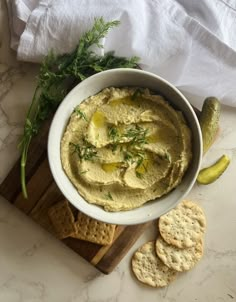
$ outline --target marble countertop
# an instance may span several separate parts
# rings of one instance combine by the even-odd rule
[[[208,186],[195,185],[187,198],[199,202],[206,214],[208,224],[205,239],[205,252],[203,258],[195,268],[188,272],[180,275],[176,280],[164,289],[154,289],[143,285],[135,280],[130,269],[130,260],[133,253],[142,243],[155,238],[156,234],[155,225],[151,226],[139,239],[117,268],[109,275],[104,275],[47,233],[6,201],[0,196],[0,302],[88,302],[159,301],[177,302],[188,301],[231,301],[236,300],[236,192],[235,188],[236,170],[236,109],[223,106],[221,118],[221,132],[214,145],[204,158],[203,165],[208,165],[224,153],[231,157],[231,164],[222,177],[214,183]],[[22,132],[24,119],[35,85],[35,78],[39,66],[17,62],[15,53],[9,47],[9,36],[6,9],[4,1],[0,1],[0,181],[1,183],[19,156],[17,146]]]

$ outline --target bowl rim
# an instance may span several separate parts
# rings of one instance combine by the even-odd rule
[[[49,165],[53,178],[64,197],[73,205],[80,211],[89,216],[98,220],[108,223],[120,225],[132,225],[144,223],[148,222],[157,218],[163,215],[175,207],[176,207],[179,202],[184,199],[186,195],[190,192],[196,180],[201,164],[203,148],[202,139],[202,135],[200,125],[197,117],[190,103],[184,95],[172,84],[160,76],[150,72],[142,70],[130,68],[116,68],[100,72],[89,77],[82,81],[78,84],[67,94],[58,107],[53,117],[50,127],[48,136],[47,149]],[[108,218],[103,218],[96,214],[92,213],[92,215],[83,209],[79,208],[76,202],[70,198],[70,196],[68,192],[61,184],[53,163],[52,137],[53,137],[56,130],[55,126],[56,122],[60,116],[60,113],[65,105],[67,99],[71,97],[76,89],[80,86],[85,84],[83,83],[88,80],[99,78],[101,74],[124,73],[122,72],[131,73],[138,73],[153,77],[168,86],[183,99],[194,121],[195,127],[196,127],[199,141],[199,150],[197,150],[198,153],[197,168],[193,178],[189,183],[187,188],[179,198],[170,206],[161,211],[158,215],[143,215],[143,218],[138,220],[133,218],[132,219],[132,215],[128,215],[129,219],[121,219],[120,214],[125,213],[132,213],[137,209],[126,210],[128,211],[112,212],[108,212],[103,209],[104,212]],[[99,207],[95,204],[90,204],[77,192],[77,193],[88,205],[95,207]],[[61,173],[67,176],[61,166]],[[136,208],[138,209],[143,208],[142,207]],[[105,87],[101,89],[105,89]]]

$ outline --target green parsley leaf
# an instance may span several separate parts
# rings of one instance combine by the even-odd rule
[[[130,140],[131,145],[141,146],[148,143],[147,140],[148,129],[145,129],[138,125],[135,125],[135,127],[133,127],[127,130],[126,133],[124,133],[123,137],[130,138],[131,138],[131,142]]]
[[[140,179],[144,178],[143,177],[143,176],[140,172],[136,171],[135,170],[136,177]]]
[[[80,160],[93,160],[96,156],[97,158],[97,152],[95,147],[84,139],[83,144],[76,144],[72,142],[69,143],[69,147],[70,146],[72,150],[72,154],[76,153]]]
[[[108,192],[108,193],[104,195],[105,199],[112,200],[113,200],[113,198],[110,192]]]
[[[82,112],[78,107],[74,109],[74,111],[79,117],[80,115],[80,119],[81,118],[88,122],[88,120],[84,112]]]
[[[82,171],[78,174],[82,175],[88,172],[89,172],[89,170],[85,170],[83,171]]]
[[[136,89],[134,93],[131,97],[132,100],[134,101],[138,99],[138,98],[142,96],[143,92],[142,93],[141,89],[137,88],[139,89]]]

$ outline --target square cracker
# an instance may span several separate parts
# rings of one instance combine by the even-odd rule
[[[78,220],[74,223],[76,224],[77,232],[71,236],[71,237],[103,245],[108,245],[112,243],[114,237],[116,225],[110,224],[105,223],[92,218],[80,212],[78,214]]]
[[[67,200],[63,200],[57,203],[49,209],[48,214],[54,228],[59,238],[61,239],[69,237],[76,232],[77,229],[75,224],[75,220],[72,212],[68,202]]]

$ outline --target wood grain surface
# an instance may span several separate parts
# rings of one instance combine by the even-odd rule
[[[40,132],[32,141],[29,151],[26,172],[27,189],[29,198],[25,200],[21,192],[20,179],[20,160],[18,160],[8,175],[0,186],[0,194],[6,198],[11,203],[31,218],[38,224],[49,232],[54,236],[56,236],[48,216],[48,209],[54,204],[64,198],[62,194],[55,183],[51,174],[47,157],[47,140],[50,123],[48,120],[43,126]],[[62,240],[62,242],[102,272],[106,274],[110,273],[118,264],[147,227],[149,223],[130,226],[117,226],[113,243],[107,246],[103,246],[73,238],[67,238]]]

